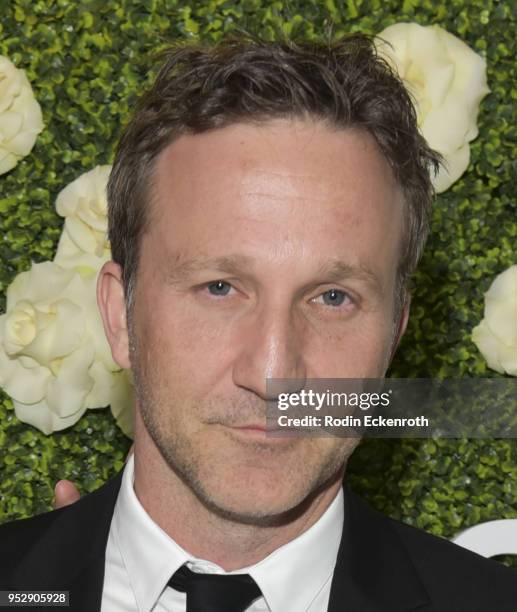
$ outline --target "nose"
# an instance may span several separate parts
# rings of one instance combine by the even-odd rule
[[[260,311],[256,311],[244,322],[239,335],[239,348],[233,364],[233,381],[235,385],[253,392],[265,400],[276,399],[279,392],[294,392],[304,387],[307,374],[304,358],[304,344],[303,321],[298,320],[290,308],[281,306],[273,307],[264,306]],[[282,379],[282,382],[270,383],[271,379]]]

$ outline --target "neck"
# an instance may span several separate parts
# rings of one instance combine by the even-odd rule
[[[140,503],[151,518],[162,529],[181,547],[195,557],[216,563],[226,571],[238,570],[261,561],[275,550],[299,536],[317,522],[335,498],[340,489],[344,470],[339,473],[324,487],[312,495],[302,504],[272,526],[253,525],[240,523],[221,517],[205,506],[168,465],[156,447],[139,418],[136,410],[134,457],[135,473],[134,489]]]

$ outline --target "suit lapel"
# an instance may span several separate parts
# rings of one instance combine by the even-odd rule
[[[92,559],[89,563],[82,567],[75,577],[69,584],[67,588],[70,593],[70,607],[75,612],[97,612],[101,610],[102,595],[104,576],[105,555],[96,559]]]
[[[419,578],[415,568],[399,536],[392,527],[388,518],[377,512],[355,495],[345,485],[345,515],[343,532],[332,583],[328,611],[333,612],[342,612],[346,610],[360,610],[364,612],[405,612],[419,609],[429,603],[429,598]]]
[[[25,588],[29,583],[33,589],[53,590],[69,590],[71,607],[75,612],[92,612],[100,610],[104,577],[105,554],[111,521],[122,477],[122,471],[98,490],[70,506],[33,519],[34,538],[30,551],[12,571],[12,588]],[[358,610],[362,612],[407,612],[419,609],[429,603],[429,599],[403,543],[388,519],[374,510],[345,487],[345,517],[343,531],[331,588],[328,612]]]
[[[34,523],[34,540],[30,548],[30,552],[13,571],[13,587],[30,584],[32,589],[57,590],[69,590],[71,609],[78,612],[92,612],[100,610],[104,577],[105,551],[115,504],[121,482],[122,471],[99,489],[70,506],[32,519]],[[39,523],[46,523],[44,531]]]

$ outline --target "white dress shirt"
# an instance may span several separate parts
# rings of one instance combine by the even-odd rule
[[[228,573],[212,562],[195,558],[184,550],[153,521],[141,505],[134,491],[134,461],[131,455],[125,468],[110,529],[106,552],[105,573],[101,612],[186,612],[186,595],[167,586],[169,579],[185,562],[192,571],[221,574],[230,573],[250,573],[263,594],[247,608],[246,612],[327,612],[332,577],[342,532],[344,509],[342,489],[325,512],[311,528],[254,565]]]

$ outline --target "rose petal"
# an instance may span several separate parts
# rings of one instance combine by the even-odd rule
[[[90,343],[78,349],[62,360],[57,376],[50,381],[47,393],[47,402],[50,410],[61,418],[69,417],[86,407],[85,400],[93,385],[93,381],[88,372],[93,359],[93,348]]]
[[[470,123],[475,122],[476,116],[469,116],[468,112],[462,99],[462,95],[450,92],[443,104],[438,108],[434,108],[430,110],[421,126],[421,130],[429,145],[446,155],[453,153],[461,146],[466,143],[466,136]]]
[[[82,408],[75,413],[63,418],[51,411],[46,401],[44,400],[40,402],[32,404],[26,404],[13,400],[13,403],[16,415],[19,420],[34,426],[47,435],[51,434],[55,431],[59,431],[71,426],[77,422],[85,412],[85,408]]]
[[[503,300],[487,298],[485,304],[485,320],[491,332],[505,345],[509,347],[517,347],[517,292],[515,296],[509,297]]]
[[[24,71],[18,69],[6,58],[0,56],[0,174],[4,173],[13,168],[20,159],[31,151],[38,135],[43,130],[43,122],[41,109],[33,94],[31,86]]]
[[[95,253],[97,245],[96,235],[89,226],[79,219],[75,217],[67,217],[65,224],[66,229],[71,239],[77,246],[81,250],[91,253]]]
[[[472,339],[487,362],[488,367],[502,374],[505,372],[499,360],[499,343],[483,320],[479,325],[474,328],[472,332]]]
[[[10,359],[5,355],[4,351],[0,349],[0,366],[2,369],[2,387],[7,394],[14,400],[25,403],[36,403],[44,398],[50,381],[52,377],[49,369],[33,361],[33,367],[26,367],[27,361],[23,362],[19,359],[6,360]]]
[[[498,357],[501,364],[506,373],[513,376],[517,376],[517,346],[507,346],[503,344],[500,344],[499,349],[499,353]]]
[[[489,289],[485,294],[485,299],[498,300],[502,300],[516,296],[517,296],[517,265],[513,265],[508,268],[497,276],[492,283]]]
[[[66,228],[66,220],[65,227],[61,235],[58,245],[54,262],[65,268],[71,268],[84,274],[88,272],[93,273],[97,273],[105,262],[110,259],[110,249],[103,250],[101,257],[93,252],[86,252],[80,249],[78,245],[72,240],[69,233]]]
[[[16,302],[20,300],[39,301],[54,300],[60,297],[76,278],[77,274],[71,270],[66,270],[56,265],[52,262],[43,262],[41,263],[33,264],[30,270],[17,275],[7,290],[7,311],[12,310],[15,306]]]
[[[14,155],[19,157],[23,157],[29,154],[33,147],[35,143],[37,136],[36,132],[29,131],[24,129],[13,136],[9,141],[9,149]]]
[[[36,336],[33,341],[22,349],[19,353],[31,357],[42,364],[48,364],[53,360],[67,356],[75,350],[83,342],[85,331],[85,316],[82,308],[68,299],[60,299],[53,303],[52,313],[43,313],[38,317],[45,321],[37,326]]]
[[[110,403],[114,381],[114,374],[106,368],[104,364],[96,360],[91,366],[88,373],[94,382],[92,389],[86,399],[86,406],[91,409],[102,408],[107,407]]]
[[[0,146],[0,174],[3,174],[15,167],[19,159],[11,153],[3,150]]]
[[[19,94],[24,84],[23,77],[24,74],[22,70],[18,69],[9,59],[3,56],[0,56],[0,112],[3,112],[11,106],[15,97]]]
[[[447,156],[446,164],[440,166],[439,171],[436,176],[432,178],[433,185],[436,193],[442,193],[447,189],[465,172],[468,167],[470,159],[470,149],[468,145],[465,145]]]
[[[92,170],[85,173],[80,176],[61,191],[56,200],[56,210],[61,216],[77,218],[94,230],[105,233],[107,228],[107,201],[106,188],[111,168],[108,164],[104,166],[97,166]]]
[[[114,374],[114,383],[110,405],[111,411],[116,420],[117,424],[126,436],[133,438],[134,416],[134,390],[127,371],[124,370],[119,373]]]
[[[23,116],[19,113],[11,111],[6,111],[0,115],[0,140],[5,148],[7,142],[11,141],[20,130],[23,124]],[[9,150],[14,153],[10,148],[9,146]]]

